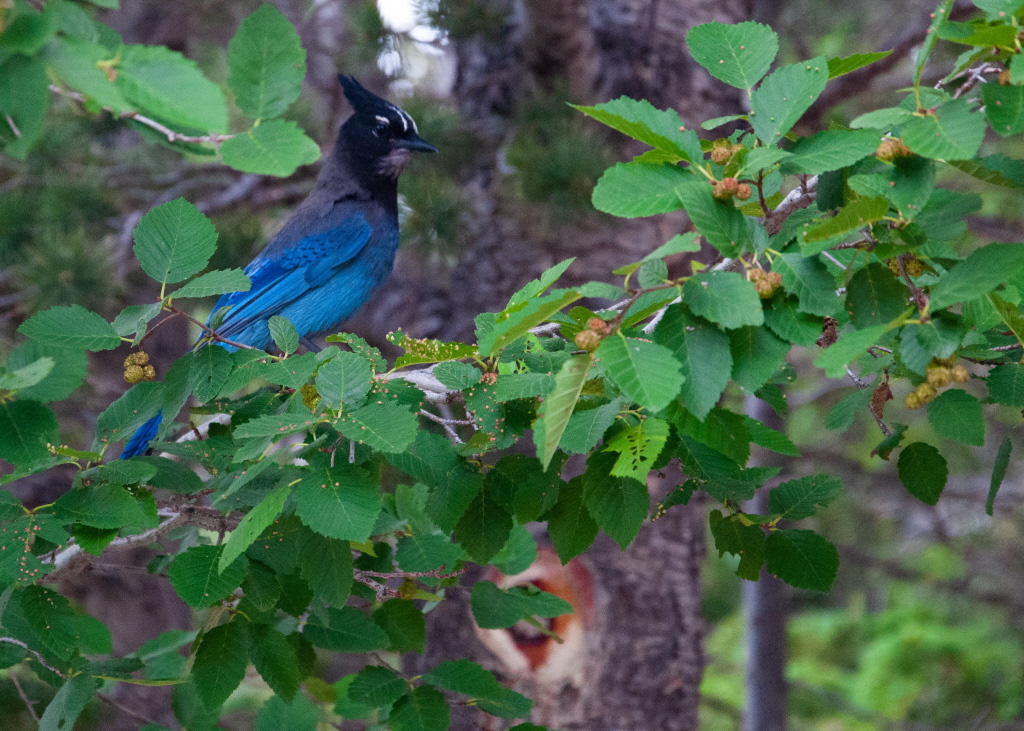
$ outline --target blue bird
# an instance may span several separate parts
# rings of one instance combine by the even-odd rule
[[[215,305],[211,317],[226,307],[217,334],[231,341],[265,350],[273,345],[267,322],[275,314],[288,318],[304,340],[336,329],[357,310],[390,275],[399,241],[397,206],[397,179],[414,151],[437,152],[436,148],[420,137],[416,124],[407,112],[366,90],[353,78],[339,75],[338,79],[354,112],[342,126],[333,152],[326,158],[311,193],[299,206],[281,230],[245,270],[251,281],[251,290],[223,295]],[[122,459],[143,454],[156,434],[163,415],[159,414],[137,430],[125,445]]]

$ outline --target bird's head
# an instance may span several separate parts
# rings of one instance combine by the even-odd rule
[[[412,151],[437,152],[435,147],[419,137],[416,123],[409,114],[397,106],[375,95],[367,90],[353,78],[339,75],[339,79],[345,95],[355,112],[342,126],[341,135],[347,143],[351,154],[372,166],[373,175],[396,179],[411,157]]]

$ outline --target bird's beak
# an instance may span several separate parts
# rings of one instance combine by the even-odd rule
[[[438,152],[437,148],[421,138],[417,135],[412,139],[402,139],[400,138],[395,141],[395,147],[416,151],[436,153]]]

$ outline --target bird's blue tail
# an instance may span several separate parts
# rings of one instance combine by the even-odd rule
[[[162,421],[162,410],[136,430],[126,443],[123,451],[121,455],[121,459],[127,459],[132,457],[144,455],[148,449],[150,441],[155,437]]]

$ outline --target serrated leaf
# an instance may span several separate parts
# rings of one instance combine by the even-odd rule
[[[269,318],[267,322],[268,328],[272,339],[276,347],[285,355],[289,355],[297,350],[299,342],[299,335],[294,325],[285,317],[278,315],[274,315]]]
[[[449,361],[437,364],[433,370],[434,376],[446,387],[453,390],[462,390],[473,386],[480,382],[482,374],[479,369],[470,364],[456,361]]]
[[[338,540],[308,531],[300,547],[299,556],[299,565],[300,573],[314,593],[314,597],[321,600],[329,606],[343,606],[351,591],[353,576],[353,562],[351,546],[348,541]]]
[[[283,177],[289,176],[301,165],[311,164],[320,158],[320,147],[291,120],[272,119],[228,139],[220,146],[224,163],[242,172]]]
[[[860,198],[843,207],[835,216],[818,225],[803,231],[802,240],[809,244],[826,240],[869,225],[881,219],[889,212],[889,201],[881,196],[872,198]]]
[[[320,719],[321,711],[320,707],[314,704],[303,694],[297,694],[290,704],[279,696],[273,696],[267,699],[260,708],[255,719],[254,731],[280,731],[284,729],[291,731],[316,731]],[[145,731],[162,731],[162,729],[145,729]]]
[[[47,66],[42,57],[13,54],[0,63],[0,111],[4,123],[0,127],[0,143],[4,143],[3,153],[22,161],[42,135],[50,96],[48,85]],[[12,121],[20,134],[13,135]]]
[[[986,83],[981,86],[985,105],[985,114],[993,128],[999,135],[1006,137],[1024,131],[1024,87],[1018,86],[1003,86],[998,83]],[[1009,31],[1013,29],[1009,26],[1005,26]]]
[[[54,413],[48,408],[34,401],[14,401],[0,403],[0,458],[18,467],[27,467],[50,456],[48,444],[59,444],[58,424]]]
[[[388,453],[402,452],[415,440],[418,427],[418,417],[407,408],[392,402],[372,403],[354,411],[337,422],[337,428],[348,438],[363,443],[376,450]]]
[[[905,123],[902,129],[902,139],[911,150],[924,157],[941,160],[964,160],[972,158],[977,154],[984,137],[986,125],[984,115],[971,109],[971,103],[966,98],[958,98],[944,103],[922,117],[916,116]]]
[[[299,414],[284,414],[282,415],[267,415],[252,419],[236,427],[232,435],[237,439],[245,439],[266,437],[270,436],[277,437],[282,436],[306,429],[317,423],[317,419]]]
[[[231,375],[233,360],[231,354],[224,348],[217,345],[209,345],[193,353],[188,375],[188,381],[189,389],[201,403],[205,403],[215,399]]]
[[[768,427],[761,422],[750,417],[744,417],[744,423],[749,433],[751,442],[763,448],[783,455],[797,457],[801,456],[800,452],[785,434]]]
[[[589,354],[574,355],[564,363],[554,379],[554,386],[538,409],[538,420],[544,420],[533,427],[538,456],[544,469],[548,468],[569,423],[593,362],[593,356]]]
[[[989,516],[993,516],[994,500],[1003,481],[1012,451],[1012,441],[1008,435],[1000,445],[996,458],[993,464],[993,468],[990,480],[990,485],[985,508],[986,512]]]
[[[39,719],[38,731],[70,731],[74,726],[76,721],[88,703],[92,700],[99,683],[95,677],[83,673],[67,679],[47,706],[43,714]]]
[[[666,257],[682,253],[691,253],[700,251],[700,245],[697,234],[693,232],[676,235],[643,258],[643,262]]]
[[[607,442],[604,451],[618,452],[619,456],[611,471],[612,476],[629,477],[645,483],[647,476],[667,442],[670,432],[669,424],[661,419],[650,417],[637,424],[623,429]]]
[[[117,113],[128,111],[132,111],[131,106],[123,96],[115,83],[103,72],[101,64],[108,63],[116,54],[100,44],[67,36],[57,36],[48,43],[42,53],[50,66],[69,87],[93,99],[96,103]]]
[[[699,162],[703,157],[696,133],[691,130],[683,131],[681,119],[675,110],[659,110],[645,100],[637,100],[622,96],[615,100],[593,106],[570,105],[578,110],[616,130],[666,153],[673,157],[690,162]]]
[[[606,170],[595,186],[592,198],[593,205],[597,210],[620,217],[629,218],[644,217],[677,210],[684,207],[676,192],[677,185],[689,179],[690,173],[675,165],[632,162],[617,164]]]
[[[835,281],[826,268],[817,257],[807,257],[794,253],[787,253],[775,258],[772,269],[781,275],[786,291],[798,298],[801,311],[823,316],[834,314],[838,306]]]
[[[648,514],[649,496],[644,484],[634,479],[612,476],[611,471],[616,460],[613,454],[602,453],[591,458],[584,476],[584,502],[591,517],[624,551],[639,532],[641,525]]]
[[[514,521],[510,512],[497,501],[491,490],[485,489],[478,493],[469,505],[455,527],[455,537],[474,561],[481,564],[486,564],[498,553],[505,544],[514,525]]]
[[[369,361],[356,353],[342,351],[326,363],[320,366],[315,382],[317,390],[325,404],[335,409],[346,407],[351,409],[361,404],[371,387],[372,371]]]
[[[965,260],[955,265],[946,272],[932,290],[930,297],[930,307],[933,311],[944,308],[956,303],[974,299],[990,291],[999,285],[1015,277],[1024,267],[1024,244],[1016,243],[991,243],[976,250]]]
[[[817,506],[825,506],[834,500],[842,490],[842,481],[837,477],[831,475],[819,474],[788,481],[771,490],[769,494],[769,512],[787,520],[798,520],[806,518],[814,514]]]
[[[42,381],[32,386],[22,388],[19,394],[20,399],[47,402],[64,399],[80,386],[86,374],[87,368],[87,357],[86,350],[46,345],[32,338],[25,341],[11,352],[7,361],[7,367],[16,370],[42,358],[49,358],[55,362],[55,367]]]
[[[833,406],[825,417],[824,424],[827,429],[835,431],[846,431],[853,423],[857,414],[862,412],[866,412],[871,402],[873,390],[869,388],[858,388],[844,396]]]
[[[870,263],[865,267],[857,271],[851,279],[847,287],[846,307],[852,323],[859,329],[871,326],[889,323],[900,315],[909,306],[909,292],[905,286],[893,276],[887,267],[876,263]]]
[[[285,502],[291,493],[291,486],[282,485],[265,496],[257,505],[244,515],[238,525],[231,533],[218,560],[218,570],[222,572],[230,566],[238,556],[245,552],[248,548],[278,516],[283,508]]]
[[[821,94],[828,80],[829,72],[826,60],[822,55],[807,61],[781,67],[767,77],[751,95],[750,101],[751,111],[749,118],[756,134],[767,145],[775,145],[793,126]]]
[[[950,389],[941,393],[929,404],[928,411],[929,422],[940,436],[971,446],[984,446],[985,421],[982,406],[976,397],[961,389]]]
[[[909,492],[926,504],[933,505],[937,503],[946,484],[948,476],[948,467],[945,459],[934,446],[923,442],[915,442],[910,444],[901,451],[897,465],[900,481]]]
[[[350,607],[335,608],[331,607],[322,615],[318,614],[311,616],[302,633],[305,638],[314,645],[329,650],[352,653],[371,652],[384,649],[389,641],[387,634],[368,617],[365,613]]]
[[[829,378],[840,378],[845,376],[848,365],[875,344],[887,331],[887,325],[878,325],[861,330],[845,333],[840,337],[838,341],[820,353],[814,360],[814,365],[825,370],[826,374]]]
[[[91,451],[100,451],[109,445],[128,438],[139,428],[159,412],[164,388],[164,384],[159,382],[142,382],[133,386],[99,415],[96,422],[96,431]]]
[[[847,57],[828,59],[829,80],[831,80],[852,72],[883,59],[890,55],[892,50],[883,52],[865,53],[853,54]]]
[[[223,571],[219,570],[219,559],[224,546],[201,545],[192,547],[177,557],[168,571],[169,579],[177,594],[190,606],[196,608],[211,606],[224,598],[241,584],[249,562],[244,557],[240,557]]]
[[[451,723],[449,707],[444,695],[431,686],[427,685],[418,687],[400,698],[395,704],[389,716],[388,723],[393,731],[447,731]]]
[[[75,488],[65,493],[54,504],[57,516],[63,521],[80,523],[84,525],[100,529],[111,529],[120,528],[124,525],[143,522],[145,519],[138,503],[123,486],[110,484],[100,484],[86,488]]]
[[[548,532],[559,559],[564,564],[587,549],[593,542],[600,528],[590,515],[586,507],[583,494],[583,475],[575,478],[561,488],[558,501],[548,514]]]
[[[193,205],[182,197],[154,208],[141,218],[133,232],[134,244],[133,250],[143,269],[151,278],[163,284],[174,283],[187,279],[203,269],[216,249],[217,233],[211,221]]]
[[[714,197],[713,188],[704,177],[689,176],[674,189],[678,197],[694,225],[710,244],[725,256],[735,256],[747,241],[748,231],[745,216],[731,202],[718,200]]]
[[[249,291],[251,282],[242,269],[229,269],[211,271],[192,280],[171,294],[172,297],[204,297],[228,293]]]
[[[752,284],[738,273],[719,271],[698,274],[688,279],[683,288],[683,300],[694,313],[726,329],[733,329],[745,326],[760,326],[764,321],[761,300]]]
[[[770,573],[794,587],[824,592],[830,589],[838,572],[839,556],[835,546],[813,531],[796,529],[784,529],[771,532],[767,538],[765,547],[766,551],[767,568]]]
[[[504,402],[518,399],[545,396],[552,391],[555,385],[555,377],[546,373],[528,372],[530,373],[518,373],[499,376],[495,384],[494,399],[500,402]]]
[[[429,339],[417,339],[408,337],[403,333],[388,333],[387,339],[398,347],[403,348],[406,352],[396,360],[395,369],[402,368],[411,365],[426,363],[434,363],[449,360],[457,360],[474,356],[478,353],[476,347],[467,344],[455,342],[445,342]]]
[[[493,674],[468,659],[443,661],[424,677],[424,681],[449,691],[469,696],[485,712],[505,718],[519,718],[528,716],[533,704],[527,697],[506,688],[499,683]]]
[[[389,599],[374,612],[372,618],[375,623],[384,630],[390,640],[389,650],[399,653],[416,652],[421,654],[425,651],[426,633],[424,616],[412,601],[403,599]]]
[[[617,399],[607,404],[584,411],[577,411],[572,414],[566,427],[559,446],[563,450],[572,454],[585,454],[593,448],[612,424],[621,407],[621,402]]]
[[[192,682],[197,695],[204,706],[211,711],[220,707],[241,683],[245,676],[245,671],[248,664],[248,641],[247,622],[237,617],[228,623],[214,627],[203,635],[192,665]]]
[[[19,391],[35,385],[45,379],[54,368],[55,362],[51,357],[41,357],[26,365],[0,374],[0,390],[9,391]]]
[[[1008,364],[998,366],[990,370],[987,379],[987,384],[990,397],[998,403],[1016,408],[1024,407],[1024,366],[1017,364]]]
[[[21,324],[18,328],[18,332],[45,345],[73,348],[94,351],[108,350],[117,347],[121,342],[112,326],[100,316],[78,305],[56,306],[38,313]]]
[[[681,395],[688,410],[700,419],[704,419],[721,395],[729,381],[733,366],[728,336],[717,329],[685,316],[682,305],[676,304],[669,307],[656,329],[654,335],[655,341],[669,348],[680,363],[684,380],[681,389]]]
[[[613,335],[603,340],[596,353],[608,377],[629,397],[642,407],[656,412],[669,404],[679,392],[683,379],[680,373],[680,365],[668,348],[649,341]]]
[[[768,329],[762,326],[737,328],[729,332],[729,342],[732,359],[732,379],[749,392],[756,392],[776,373],[783,364],[790,349],[790,343],[777,337]]]
[[[381,509],[379,488],[365,471],[359,467],[339,462],[333,467],[316,465],[294,488],[295,511],[304,524],[321,535],[341,540],[360,542],[368,539]]]
[[[290,702],[298,691],[301,675],[296,651],[281,632],[267,625],[251,625],[249,629],[248,644],[248,655],[259,674],[275,693]]]
[[[569,304],[581,298],[582,294],[571,290],[556,290],[549,295],[533,298],[520,305],[515,305],[504,312],[499,314],[492,329],[485,332],[478,332],[480,356],[490,356],[528,332],[532,328],[540,324]]]
[[[716,78],[734,87],[749,91],[767,72],[778,51],[778,36],[770,27],[751,21],[727,25],[717,22],[702,24],[691,29],[687,34],[686,42],[693,58]]]
[[[511,627],[518,622],[533,616],[548,618],[573,613],[572,605],[559,597],[544,591],[531,590],[523,587],[513,587],[507,590],[500,589],[492,581],[476,581],[471,592],[471,609],[477,625],[484,629],[502,629]]]
[[[164,46],[129,45],[125,44],[118,47],[119,62],[116,66],[116,84],[121,93],[135,108],[172,124],[221,134],[226,130],[228,117],[226,104],[221,88],[204,76],[195,62]]]
[[[779,170],[784,174],[818,174],[843,168],[852,165],[865,157],[874,153],[879,145],[879,134],[873,130],[827,130],[799,140],[787,151],[791,154],[783,162]]]
[[[352,701],[374,708],[388,707],[399,698],[409,691],[409,683],[389,668],[380,666],[368,666],[355,675],[348,687],[348,698]]]
[[[758,579],[765,557],[765,537],[763,529],[758,525],[748,525],[741,521],[738,515],[724,516],[718,509],[710,513],[710,528],[720,557],[726,552],[739,557],[740,561],[736,569],[736,574],[742,578],[753,581]]]
[[[242,112],[251,119],[266,119],[279,116],[299,97],[306,68],[306,54],[296,30],[284,15],[272,5],[264,4],[242,22],[228,45],[228,84],[235,96],[235,100]]]

